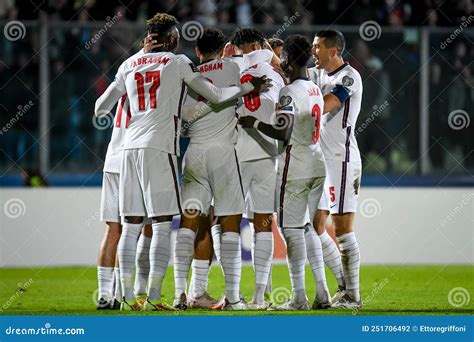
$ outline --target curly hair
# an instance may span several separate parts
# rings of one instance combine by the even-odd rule
[[[235,32],[233,37],[231,41],[232,44],[239,47],[240,46],[247,44],[257,43],[262,47],[264,46],[265,38],[265,36],[259,31],[254,28],[244,28]]]
[[[299,35],[290,35],[284,42],[283,46],[283,50],[287,53],[288,57],[298,65],[302,67],[306,66],[312,54],[311,49],[311,45],[306,37]]]
[[[177,19],[173,16],[166,13],[157,13],[150,19],[146,20],[147,30],[151,33],[160,33],[165,32],[172,27],[178,24],[178,23]]]

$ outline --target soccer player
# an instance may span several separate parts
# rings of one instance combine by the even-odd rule
[[[183,100],[186,94],[187,85],[213,103],[218,103],[239,97],[251,91],[260,89],[266,83],[264,78],[255,79],[243,85],[221,89],[214,86],[202,76],[194,65],[185,55],[175,55],[179,39],[176,19],[172,16],[164,13],[159,13],[147,22],[148,33],[158,33],[157,40],[163,47],[141,56],[132,56],[120,66],[114,81],[97,101],[95,111],[96,115],[107,112],[125,91],[130,97],[131,117],[126,131],[123,151],[119,192],[120,198],[120,213],[124,218],[123,231],[119,243],[119,258],[123,298],[122,310],[138,310],[142,307],[136,302],[133,291],[133,280],[135,268],[136,242],[143,225],[145,215],[151,218],[153,234],[150,249],[150,274],[148,279],[147,300],[143,306],[143,310],[162,310],[167,308],[161,301],[161,285],[169,262],[171,224],[172,216],[181,212],[177,174],[177,162],[179,130]]]
[[[332,306],[338,308],[360,308],[362,304],[359,292],[360,253],[353,226],[359,192],[361,175],[361,160],[356,139],[354,134],[357,117],[360,111],[363,88],[360,75],[356,70],[343,60],[342,55],[345,48],[345,39],[341,32],[334,30],[325,30],[317,33],[314,39],[312,52],[316,60],[316,67],[310,73],[320,87],[324,95],[324,109],[321,124],[321,144],[327,167],[327,175],[322,196],[314,226],[317,230],[323,245],[324,255],[326,262],[338,279],[339,289],[334,297]],[[330,213],[341,252],[341,259],[335,244],[325,230],[325,223]],[[343,273],[340,265],[342,259]]]
[[[314,217],[321,196],[325,175],[324,159],[319,145],[319,132],[320,116],[324,104],[321,90],[307,76],[307,64],[311,55],[311,46],[305,37],[298,35],[294,35],[287,38],[284,43],[281,62],[283,70],[290,80],[290,84],[282,88],[279,95],[279,104],[276,115],[276,124],[270,124],[263,122],[252,116],[244,116],[239,118],[239,123],[247,129],[253,128],[266,135],[281,142],[285,149],[280,157],[278,165],[278,176],[277,197],[279,201],[278,214],[278,221],[287,245],[289,270],[292,286],[292,296],[289,301],[275,308],[277,310],[309,310],[309,304],[305,289],[305,264],[307,256],[305,237],[305,213],[308,208],[311,217]],[[319,282],[314,307],[326,306],[329,299],[328,291],[323,282],[321,289]],[[320,273],[325,273],[323,268]]]
[[[263,134],[254,128],[239,130],[238,141],[236,147],[242,173],[243,188],[247,204],[247,215],[254,232],[252,250],[253,262],[256,280],[255,290],[249,308],[257,310],[265,310],[271,304],[264,299],[266,287],[269,282],[273,253],[273,242],[272,223],[275,210],[276,162],[278,151],[276,140]],[[243,97],[243,105],[237,110],[238,114],[244,116],[251,115],[266,123],[272,123],[280,89],[284,86],[284,80],[267,61],[252,66],[243,72],[240,78],[242,83],[257,77],[265,75],[272,80],[272,87],[265,93],[251,93]],[[253,28],[245,28],[236,32],[231,43],[235,46],[236,51],[244,54],[260,50],[264,47],[265,39],[262,33]]]
[[[272,38],[268,39],[268,41],[275,54],[279,57],[280,59],[283,46],[283,40],[280,39],[275,37],[276,38]]]

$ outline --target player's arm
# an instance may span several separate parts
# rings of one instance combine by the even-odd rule
[[[233,55],[230,59],[239,65],[240,71],[244,71],[252,66],[260,63],[265,62],[271,63],[274,53],[267,49],[262,49],[260,50],[256,50],[244,55]]]
[[[100,97],[96,100],[94,112],[96,116],[100,117],[108,114],[117,102],[122,96],[126,91],[125,83],[121,65],[114,80]]]
[[[326,114],[339,109],[342,107],[342,103],[340,99],[335,95],[332,93],[330,93],[324,96],[324,107],[323,114]]]
[[[323,114],[331,112],[335,110],[339,110],[343,105],[347,99],[351,96],[357,87],[358,83],[357,78],[355,83],[355,76],[351,73],[344,73],[340,76],[339,80],[333,88],[330,93],[324,96],[324,107]]]

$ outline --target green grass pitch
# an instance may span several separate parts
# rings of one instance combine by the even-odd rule
[[[291,312],[231,312],[196,310],[189,310],[177,313],[169,312],[140,312],[96,311],[93,299],[97,286],[96,277],[96,269],[90,267],[14,269],[0,269],[0,315],[122,315],[126,314],[139,315],[265,315],[283,314],[326,315],[447,315],[472,315],[474,311],[474,303],[469,297],[474,294],[474,268],[469,266],[380,266],[362,266],[361,275],[361,291],[364,302],[364,308],[358,312],[332,309],[321,311]],[[287,267],[283,265],[275,265],[273,269],[273,290],[286,295],[291,287]],[[210,274],[209,291],[214,297],[220,297],[223,292],[224,284],[222,273],[219,267],[212,267]],[[244,296],[250,300],[254,285],[254,275],[251,266],[244,266],[242,274],[241,289]],[[172,271],[170,267],[166,276],[163,288],[165,299],[171,302],[174,289]],[[311,271],[307,266],[306,275],[307,293],[311,302],[314,297],[315,287]],[[464,299],[460,302],[459,298],[448,301],[450,290],[463,287]],[[336,283],[331,273],[327,271],[328,285],[333,292],[336,287]],[[275,293],[275,298],[281,297]]]

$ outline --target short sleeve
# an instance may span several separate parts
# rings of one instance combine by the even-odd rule
[[[295,113],[295,98],[288,86],[281,88],[279,95],[279,99],[277,109],[277,114],[283,113],[287,114],[291,114],[294,115]]]
[[[360,87],[360,81],[359,77],[352,72],[352,70],[342,70],[338,76],[337,80],[335,85],[331,91],[331,93],[338,97],[341,103],[343,103],[350,97],[357,92]]]
[[[178,70],[180,79],[182,79],[185,83],[189,83],[190,82],[195,78],[200,75],[199,71],[192,61],[187,57],[184,55],[178,55],[177,58]]]

